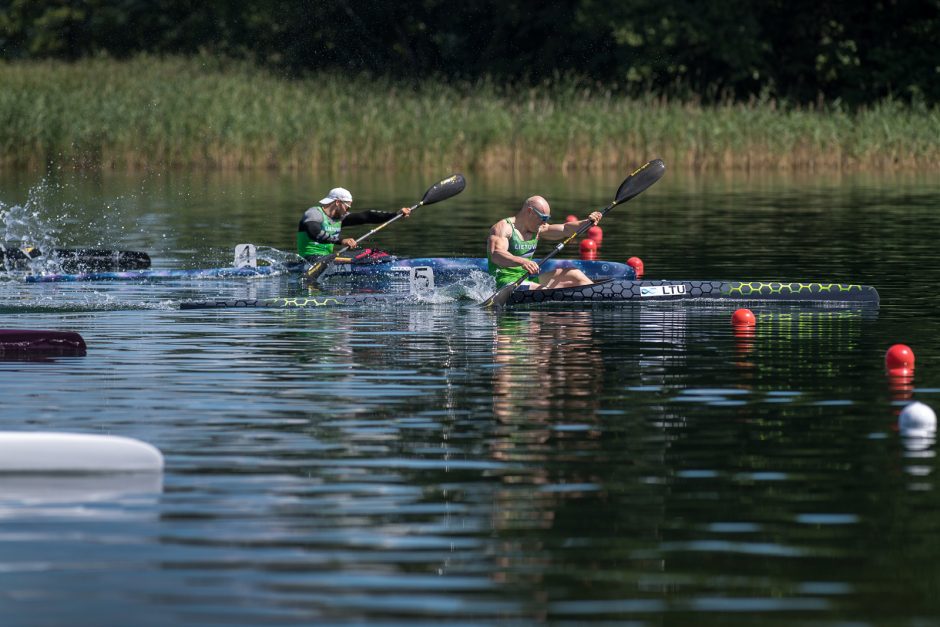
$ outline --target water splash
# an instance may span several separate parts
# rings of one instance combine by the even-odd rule
[[[405,299],[401,302],[406,302],[424,304],[440,304],[452,302],[458,297],[449,294],[446,289],[432,289],[430,290],[413,292]]]
[[[145,228],[140,225],[149,216],[141,216],[133,196],[99,201],[100,205],[91,210],[75,205],[75,199],[84,197],[73,183],[61,180],[58,172],[52,172],[28,189],[26,201],[21,204],[0,202],[0,245],[6,252],[2,256],[0,279],[20,279],[23,273],[48,274],[63,271],[63,263],[69,263],[69,255],[60,258],[57,249],[69,247],[96,249],[118,249],[123,247],[114,244],[135,231],[138,235],[160,230],[159,225]],[[122,216],[129,208],[134,212],[133,224],[129,232]]]
[[[283,251],[273,247],[259,245],[256,247],[258,260],[273,266],[281,266],[285,267],[299,263],[306,263],[305,259],[295,252]]]
[[[446,288],[448,294],[455,298],[469,299],[477,303],[482,303],[492,295],[496,290],[496,286],[495,281],[492,276],[487,273],[477,270],[472,270],[467,276],[452,284]]]
[[[44,180],[29,190],[26,202],[21,205],[8,205],[0,201],[0,254],[2,258],[2,278],[14,278],[13,273],[26,271],[35,272],[58,268],[53,250],[59,245],[50,219],[44,217],[47,196],[54,185]],[[54,219],[65,223],[71,218],[67,212],[64,212]]]

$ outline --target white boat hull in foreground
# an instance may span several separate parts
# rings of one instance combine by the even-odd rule
[[[0,432],[0,473],[153,473],[162,472],[164,465],[163,455],[157,448],[145,442],[120,436],[50,432],[6,432]]]

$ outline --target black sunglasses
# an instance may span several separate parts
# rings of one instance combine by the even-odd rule
[[[543,223],[547,223],[550,219],[550,214],[543,213],[534,208],[535,207],[530,206],[530,209],[540,218]]]

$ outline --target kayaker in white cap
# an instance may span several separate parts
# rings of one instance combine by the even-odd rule
[[[349,214],[353,200],[351,193],[346,188],[338,187],[330,190],[328,194],[315,205],[306,210],[298,224],[297,245],[298,254],[309,260],[332,253],[335,244],[356,248],[356,240],[352,238],[341,238],[340,232],[343,227],[365,224],[378,224],[383,223],[396,216],[398,212],[388,212],[372,210]],[[411,210],[407,206],[400,210],[407,219]]]

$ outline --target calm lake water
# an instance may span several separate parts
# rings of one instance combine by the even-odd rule
[[[0,622],[4,625],[280,625],[359,622],[414,624],[614,621],[638,625],[927,625],[940,621],[940,499],[934,443],[899,436],[895,414],[908,397],[940,407],[940,289],[940,184],[935,177],[689,175],[670,171],[660,183],[606,217],[601,258],[619,261],[640,255],[650,278],[821,280],[875,285],[883,298],[878,313],[761,307],[753,336],[735,335],[729,306],[637,306],[488,314],[469,301],[366,309],[179,311],[182,299],[293,294],[303,289],[292,277],[145,283],[26,284],[10,276],[0,282],[0,327],[72,329],[86,337],[88,356],[0,362],[0,429],[121,434],[149,441],[167,456],[163,477],[0,477]],[[0,172],[4,238],[148,251],[158,269],[229,266],[234,245],[244,242],[290,251],[301,212],[337,184],[351,188],[358,208],[392,209],[416,203],[437,175],[286,176],[264,173],[37,174]],[[535,192],[548,197],[558,218],[607,205],[624,174],[501,176],[470,174],[464,194],[420,211],[374,237],[374,244],[404,256],[481,256],[488,227]],[[884,374],[884,351],[896,341],[911,345],[919,361],[913,383],[892,381]]]

